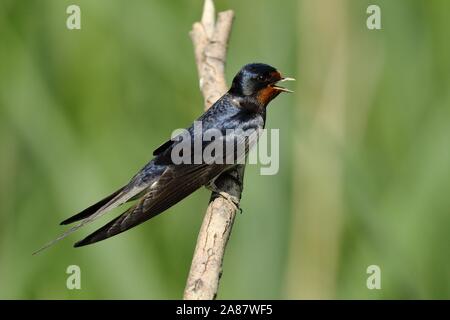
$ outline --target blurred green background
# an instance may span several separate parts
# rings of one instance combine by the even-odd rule
[[[228,245],[218,299],[368,298],[450,298],[450,40],[449,0],[422,1],[308,0],[273,1],[265,0],[216,0],[218,10],[235,9],[236,17],[230,44],[227,68],[228,81],[246,62],[265,62],[298,79],[294,95],[283,95],[270,105],[268,128],[280,128],[280,171],[274,176],[260,176],[258,165],[247,166],[242,206],[245,212],[238,216]],[[28,1],[0,0],[0,298],[50,299],[172,299],[181,298],[195,243],[210,193],[203,189],[151,221],[121,235],[89,247],[73,249],[72,244],[111,219],[105,217],[38,256],[30,256],[33,251],[62,232],[59,222],[121,186],[150,159],[152,150],[169,137],[173,129],[187,126],[201,113],[202,103],[188,30],[201,16],[202,1],[38,0]],[[82,30],[66,29],[66,7],[72,3],[81,6]],[[73,264],[81,266],[82,290],[66,289],[66,267]],[[382,30],[368,30],[366,9],[370,3],[381,6]],[[366,267],[377,264],[381,269],[381,290],[366,289]]]

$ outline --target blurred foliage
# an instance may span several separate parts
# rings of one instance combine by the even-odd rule
[[[247,166],[242,206],[245,213],[238,215],[227,250],[219,298],[450,298],[450,257],[447,251],[450,240],[450,151],[450,81],[449,2],[445,0],[420,1],[294,0],[280,2],[261,0],[216,0],[218,10],[232,8],[237,13],[229,49],[227,72],[229,81],[244,63],[263,61],[298,79],[296,94],[281,96],[269,106],[268,128],[280,128],[280,172],[273,176],[260,176],[258,166]],[[186,127],[201,113],[202,103],[188,30],[201,15],[202,1],[38,0],[25,1],[1,0],[0,11],[0,298],[50,299],[152,299],[181,298],[198,232],[210,194],[203,189],[158,217],[122,235],[86,248],[72,249],[71,244],[108,221],[106,217],[38,256],[30,256],[34,250],[63,231],[57,223],[121,186],[150,159],[152,150],[168,138],[174,128]],[[65,269],[73,263],[82,267],[82,290],[67,290]],[[371,31],[366,28],[367,5],[379,4],[382,11],[382,30]],[[81,7],[82,30],[66,29],[66,6],[76,3]],[[373,263],[382,269],[382,290],[366,289],[366,268]]]

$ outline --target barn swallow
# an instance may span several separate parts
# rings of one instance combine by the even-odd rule
[[[79,247],[103,240],[123,232],[163,212],[203,186],[215,192],[219,192],[214,185],[214,181],[221,173],[232,168],[237,164],[230,163],[218,163],[174,164],[172,152],[179,142],[175,139],[170,139],[159,147],[153,152],[154,158],[143,167],[127,184],[108,196],[73,216],[61,222],[61,226],[79,221],[76,225],[60,236],[34,253],[39,252],[67,236],[81,227],[87,225],[111,210],[127,202],[137,200],[136,204],[98,230],[89,235],[81,241],[75,243],[73,247]],[[264,128],[266,119],[266,108],[270,101],[283,92],[293,92],[278,85],[281,82],[295,79],[283,77],[274,67],[260,63],[252,63],[244,66],[234,78],[230,89],[202,115],[197,119],[202,125],[201,136],[207,129],[216,129],[224,133],[224,140],[232,139],[238,144],[245,144],[245,137],[242,133]],[[193,125],[186,129],[193,141],[198,138]],[[208,146],[208,142],[203,141],[201,147],[203,151]],[[230,133],[230,129],[235,129],[236,134]],[[226,198],[236,203],[236,199],[232,199]],[[246,145],[245,154],[249,151]],[[228,195],[220,193],[224,198]]]

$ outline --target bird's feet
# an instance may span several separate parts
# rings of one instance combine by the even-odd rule
[[[240,206],[240,201],[237,197],[229,195],[228,193],[221,191],[217,193],[219,194],[219,195],[233,205],[236,211],[239,210],[242,215],[242,209]]]
[[[225,192],[220,190],[214,183],[210,183],[210,184],[206,186],[207,189],[217,194],[223,198],[230,203],[234,207],[237,212],[238,209],[242,215],[242,210],[240,206],[240,200],[236,197],[229,194]]]

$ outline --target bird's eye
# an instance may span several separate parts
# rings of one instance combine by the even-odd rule
[[[262,75],[258,75],[257,79],[260,81],[263,81],[264,80],[264,76]]]

